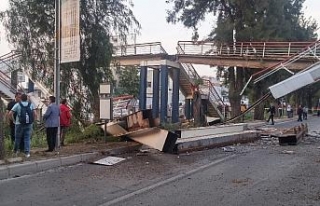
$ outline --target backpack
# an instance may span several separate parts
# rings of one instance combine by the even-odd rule
[[[23,105],[20,101],[19,104],[21,108],[20,115],[19,113],[19,118],[20,124],[24,125],[28,124],[32,124],[33,122],[33,115],[32,111],[30,107],[31,103],[29,102],[27,106],[23,106]]]

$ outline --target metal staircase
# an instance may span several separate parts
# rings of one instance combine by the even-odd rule
[[[225,119],[226,115],[226,107],[221,97],[214,87],[214,85],[210,80],[206,80],[202,79],[196,71],[192,64],[188,63],[180,63],[182,66],[180,77],[180,86],[183,87],[192,94],[192,91],[191,84],[194,85],[198,83],[202,83],[199,86],[201,94],[205,96],[208,101],[208,116],[213,117],[219,118],[223,120]],[[184,51],[180,45],[178,43],[177,50],[178,54],[184,54]],[[188,87],[185,86],[188,85]]]
[[[0,72],[0,95],[4,100],[8,102],[13,100],[15,97],[15,93],[17,92],[16,88],[15,88],[11,85],[11,81],[10,77],[6,75],[6,74],[1,71]]]

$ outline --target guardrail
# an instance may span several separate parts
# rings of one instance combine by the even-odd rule
[[[161,42],[154,42],[150,43],[146,43],[138,44],[126,45],[114,46],[114,56],[121,56],[138,55],[163,54],[167,54],[167,53],[164,49],[161,44]]]
[[[271,57],[288,57],[300,52],[314,42],[247,42],[225,43],[210,42],[198,41],[178,41],[178,47],[181,47],[184,52],[184,54],[191,55],[226,56],[248,56]],[[312,51],[315,53],[320,53],[320,49]],[[310,56],[314,56],[311,53]]]

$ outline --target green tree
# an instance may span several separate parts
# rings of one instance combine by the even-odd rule
[[[269,41],[273,40],[300,41],[314,39],[316,36],[315,32],[317,25],[314,20],[304,18],[302,11],[304,0],[270,0],[266,1],[258,0],[197,0],[193,1],[185,0],[171,0],[167,3],[173,3],[173,8],[168,12],[167,21],[173,23],[181,22],[187,27],[194,29],[194,38],[198,38],[197,28],[201,21],[209,19],[209,21],[216,22],[209,17],[217,17],[217,23],[213,28],[207,38],[222,44],[229,44],[231,49],[234,41]],[[240,68],[230,67],[225,70],[226,74],[225,77],[229,87],[229,94],[230,102],[233,108],[233,116],[240,114],[240,103],[241,97],[239,94],[246,80],[245,78],[249,77],[252,71],[245,68]],[[267,86],[275,81],[265,81],[255,85],[254,99],[258,99],[266,90]],[[263,118],[263,109],[257,108],[255,114],[255,118],[259,119]]]
[[[116,72],[119,77],[119,82],[117,90],[116,88],[116,93],[120,95],[127,94],[131,95],[138,96],[139,92],[139,72],[137,68],[133,67],[123,67],[121,68],[117,68],[117,70]]]
[[[94,119],[99,119],[99,83],[106,81],[112,81],[110,66],[113,50],[110,40],[111,36],[115,35],[119,36],[121,40],[126,41],[126,35],[133,30],[135,32],[141,27],[133,14],[131,7],[134,5],[127,0],[108,1],[86,0],[80,0],[81,9],[80,16],[81,56],[80,62],[74,63],[63,64],[61,68],[61,95],[70,97],[70,102],[77,106],[83,120],[90,113],[94,113]],[[53,91],[54,38],[54,14],[55,8],[54,1],[40,0],[9,0],[10,8],[0,14],[1,19],[8,33],[8,40],[21,55],[20,63],[23,68],[31,73],[33,79],[45,85]]]

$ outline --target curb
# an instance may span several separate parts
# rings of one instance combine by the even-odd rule
[[[17,164],[8,165],[0,166],[0,180],[17,177],[25,175],[33,174],[65,166],[74,165],[78,163],[85,162],[90,162],[102,154],[117,155],[135,151],[139,149],[142,145],[134,145],[130,146],[126,146],[118,148],[105,150],[98,152],[87,153],[76,155],[62,157],[52,158],[54,159],[41,160],[30,162],[25,162]]]

